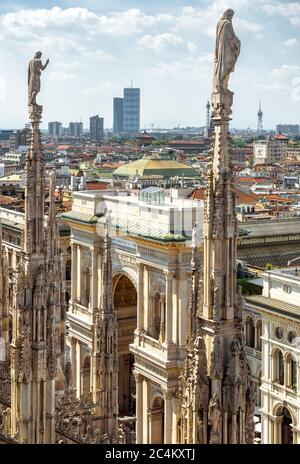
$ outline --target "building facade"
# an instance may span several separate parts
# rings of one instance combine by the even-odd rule
[[[269,137],[264,140],[255,141],[253,144],[254,158],[254,164],[271,164],[283,162],[287,154],[287,146],[288,140],[279,140],[275,138]]]
[[[62,136],[62,123],[60,122],[54,121],[56,122],[49,122],[48,125],[48,133],[49,137],[56,138],[58,138]]]
[[[123,129],[124,133],[131,137],[137,136],[140,131],[140,88],[125,88],[124,91],[123,114]]]
[[[300,126],[297,124],[279,124],[276,126],[276,130],[277,134],[282,134],[292,138],[300,136]]]
[[[299,358],[300,352],[299,338],[300,334],[300,308],[299,304],[300,290],[300,277],[298,269],[287,269],[266,272],[263,276],[263,291],[262,295],[246,297],[244,310],[245,324],[245,334],[251,373],[260,386],[260,391],[258,401],[260,408],[262,424],[262,443],[269,444],[295,444],[300,443],[300,395],[299,391],[300,373],[300,362]]]
[[[83,123],[81,122],[70,122],[69,125],[69,134],[67,134],[71,137],[77,138],[81,138],[83,135]]]
[[[124,110],[123,108],[124,104],[124,100],[123,98],[115,97],[113,100],[113,130],[114,134],[119,134],[123,133],[123,126]]]
[[[103,140],[104,136],[104,118],[101,118],[97,115],[90,118],[90,139],[93,141],[99,142]]]

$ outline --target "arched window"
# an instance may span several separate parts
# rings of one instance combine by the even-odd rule
[[[291,353],[289,353],[286,357],[287,380],[287,387],[288,387],[296,391],[297,387],[297,363],[293,357]]]
[[[256,349],[259,351],[261,351],[262,347],[261,337],[262,335],[262,322],[263,321],[259,320],[256,325]]]
[[[277,348],[273,354],[273,381],[280,384],[280,385],[284,385],[284,360],[282,352],[278,349]]]
[[[246,345],[252,348],[256,347],[255,346],[255,328],[253,320],[251,317],[248,317],[246,321],[245,328],[245,333]]]
[[[292,358],[291,363],[291,385],[292,389],[296,391],[297,389],[297,365],[296,361]]]
[[[280,385],[284,385],[284,360],[283,355],[281,351],[279,351],[278,365],[279,367],[279,383]]]
[[[71,279],[71,260],[68,260],[66,263],[66,281],[70,281]]]

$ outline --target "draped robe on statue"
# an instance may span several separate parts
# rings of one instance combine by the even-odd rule
[[[235,64],[240,52],[240,42],[234,32],[231,21],[224,16],[219,22],[217,26],[216,48],[215,55],[214,83],[213,81],[214,92],[217,92],[223,89],[227,88],[230,73],[234,71]]]
[[[32,104],[36,104],[35,100],[36,96],[40,91],[41,85],[40,80],[42,65],[41,60],[34,58],[29,62],[28,73],[28,91],[29,103]]]

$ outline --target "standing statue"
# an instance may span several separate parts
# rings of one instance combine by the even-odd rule
[[[228,8],[224,13],[217,25],[216,38],[215,62],[213,84],[213,91],[218,93],[224,90],[228,90],[228,84],[230,73],[234,71],[235,64],[240,52],[240,41],[235,34],[233,29],[232,22],[234,11]]]
[[[31,61],[30,59],[28,70],[28,104],[31,105],[37,106],[36,98],[38,93],[40,92],[41,84],[40,79],[41,71],[45,70],[49,63],[49,58],[46,62],[44,66],[41,60],[42,54],[39,50]]]
[[[221,420],[222,412],[219,399],[217,393],[214,393],[213,398],[210,399],[209,406],[208,417],[209,415],[209,424],[211,425],[211,429],[213,433],[220,433],[221,431]]]
[[[192,232],[192,247],[195,248],[199,246],[202,242],[202,230],[198,222],[195,222],[194,225]]]

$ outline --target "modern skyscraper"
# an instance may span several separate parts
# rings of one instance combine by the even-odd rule
[[[83,123],[81,122],[70,122],[69,125],[69,136],[72,137],[82,137],[83,133]]]
[[[123,105],[124,101],[123,98],[115,97],[113,100],[113,131],[115,134],[119,134],[123,132]]]
[[[104,136],[104,118],[100,118],[99,115],[97,115],[90,118],[90,139],[97,142],[103,140]]]
[[[124,94],[123,117],[123,132],[132,137],[136,136],[140,130],[140,88],[124,88]]]
[[[62,134],[62,124],[63,123],[55,121],[57,122],[49,122],[48,125],[48,134],[50,137],[57,138],[61,136]]]

